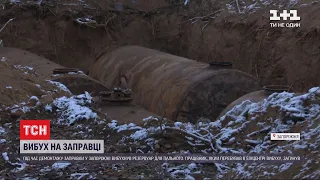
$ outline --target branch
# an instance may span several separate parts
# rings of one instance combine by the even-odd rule
[[[7,24],[14,20],[14,18],[12,18],[8,20],[0,30],[0,34],[1,33],[3,29],[7,26]]]
[[[211,20],[215,19],[216,15],[217,14],[221,12],[221,10],[218,10],[214,12],[204,16],[191,18],[188,20],[192,22],[190,23],[193,24],[199,21],[199,20],[206,21],[206,25],[205,23],[204,27],[202,27],[202,32],[206,26],[211,22]]]
[[[185,136],[189,136],[194,138],[200,140],[206,144],[212,147],[213,148],[212,140],[206,139],[202,137],[196,135],[192,133],[189,133],[181,129],[170,127],[166,127],[165,130],[174,131],[180,132],[181,133],[185,135]]]
[[[241,13],[239,6],[239,4],[238,0],[234,0],[236,1],[236,5],[238,10],[238,13]]]

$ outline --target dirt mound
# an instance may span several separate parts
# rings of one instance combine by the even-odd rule
[[[0,87],[1,94],[0,99],[1,104],[6,105],[4,106],[13,105],[25,101],[28,97],[35,96],[41,96],[46,94],[46,90],[53,89],[54,86],[47,83],[39,80],[38,76],[32,67],[27,66],[15,65],[11,64],[9,59],[2,57],[0,64],[0,81],[2,85]],[[43,86],[44,90],[40,88]]]
[[[28,69],[32,69],[37,72],[37,76],[38,78],[47,79],[51,77],[53,70],[59,68],[63,68],[63,66],[57,64],[42,57],[24,50],[15,48],[0,48],[0,57],[4,57],[4,58],[9,60],[8,62],[11,64],[18,66],[25,67],[31,67]]]
[[[9,58],[2,57],[0,61],[0,84],[1,82],[0,91],[0,119],[2,123],[9,122],[18,118],[25,118],[27,113],[40,105],[50,104],[55,98],[63,96],[68,96],[72,94],[64,85],[57,82],[52,81],[43,79],[43,76],[38,74],[33,67],[20,65],[14,65],[14,62],[11,62]]]
[[[282,179],[285,175],[285,179],[303,178],[309,178],[316,179],[320,177],[319,165],[320,127],[320,107],[319,103],[320,97],[320,87],[314,87],[304,94],[300,95],[296,95],[292,93],[276,93],[271,95],[262,101],[255,103],[249,101],[245,101],[231,110],[224,116],[219,119],[215,122],[211,122],[205,119],[200,119],[196,124],[177,122],[171,122],[165,119],[150,117],[144,119],[145,124],[141,126],[133,124],[120,124],[116,121],[109,122],[108,126],[118,132],[129,133],[125,137],[127,144],[142,144],[148,146],[144,151],[161,153],[174,152],[187,152],[195,153],[200,152],[224,154],[232,153],[237,154],[271,154],[276,156],[277,154],[286,153],[290,156],[300,156],[300,162],[291,163],[282,161],[278,163],[270,162],[270,164],[265,162],[249,163],[225,163],[203,164],[176,165],[168,163],[166,170],[173,178],[186,178],[190,176],[196,177],[222,179],[230,178],[235,179],[251,179],[259,177],[263,178]],[[275,132],[301,132],[301,141],[270,141],[270,135]]]

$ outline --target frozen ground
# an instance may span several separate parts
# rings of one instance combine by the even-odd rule
[[[91,107],[93,102],[90,94],[71,95],[69,90],[62,84],[50,81],[45,82],[54,85],[53,92],[43,90],[48,95],[62,90],[68,95],[53,98],[51,102],[41,103],[43,95],[39,97],[35,96],[28,97],[27,101],[4,108],[4,110],[13,113],[21,110],[26,114],[26,118],[50,118],[52,122],[52,139],[104,139],[106,143],[105,148],[108,152],[119,153],[123,152],[144,153],[162,152],[171,153],[183,153],[187,152],[198,153],[256,153],[261,154],[286,152],[290,154],[301,154],[306,158],[302,164],[285,163],[279,164],[265,164],[239,163],[235,164],[217,163],[212,165],[191,163],[192,164],[174,164],[166,163],[158,165],[152,164],[143,169],[140,165],[128,165],[120,164],[116,166],[108,164],[101,164],[97,165],[64,163],[44,164],[28,164],[18,159],[18,136],[19,118],[0,122],[0,133],[2,156],[0,163],[0,177],[5,177],[28,179],[51,178],[90,179],[106,177],[118,177],[123,176],[127,178],[182,178],[189,179],[198,178],[202,179],[247,178],[279,178],[283,174],[290,174],[290,178],[310,178],[315,179],[320,177],[319,162],[320,128],[320,87],[314,87],[304,94],[300,95],[285,92],[272,94],[266,99],[257,103],[246,101],[236,106],[219,119],[213,122],[201,118],[197,124],[173,122],[161,117],[147,117],[143,119],[144,125],[139,127],[133,123],[119,125],[117,120],[106,119],[99,116]],[[278,142],[270,141],[270,134],[274,132],[301,132],[301,141]],[[26,72],[31,69],[26,67],[18,67]],[[133,169],[137,169],[133,173],[129,173]],[[10,83],[3,86],[9,87]]]

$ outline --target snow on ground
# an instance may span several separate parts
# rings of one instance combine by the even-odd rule
[[[299,0],[289,0],[285,1],[269,0],[235,0],[233,1],[229,1],[229,3],[225,4],[225,6],[229,13],[241,13],[239,14],[246,13],[252,13],[257,11],[263,8],[263,7],[274,6],[272,7],[277,7],[277,9],[295,9],[292,7],[301,6],[309,6],[319,1],[315,0],[307,2],[303,2]],[[187,5],[191,3],[193,0],[185,0],[183,5]],[[221,2],[224,3],[224,1]]]
[[[112,122],[107,124],[112,129],[118,131],[116,132],[127,131],[137,130],[131,134],[130,137],[132,140],[136,141],[140,140],[144,140],[148,139],[149,141],[151,140],[147,138],[151,135],[159,133],[161,130],[160,126],[158,127],[146,127],[146,128],[138,126],[133,123],[127,124],[118,125],[116,120],[112,120]],[[165,125],[163,125],[163,128],[165,128]],[[151,118],[150,116],[149,118]],[[156,119],[155,117],[154,119]]]
[[[63,169],[71,165],[71,163],[67,162],[57,162],[52,165],[52,169],[57,169],[55,170],[59,169]]]
[[[10,155],[6,152],[3,152],[2,154],[2,158],[8,163],[13,166],[15,166],[15,168],[11,171],[15,173],[16,172],[18,172],[24,170],[27,166],[27,164],[25,163],[15,162],[11,162],[9,156]]]
[[[89,173],[74,173],[70,175],[71,178],[75,178],[80,179],[84,178],[85,176],[89,176]]]
[[[5,129],[4,128],[0,126],[0,135],[2,135],[6,133]]]
[[[93,112],[88,106],[93,102],[92,99],[91,95],[87,92],[84,93],[86,94],[76,95],[78,96],[73,96],[69,98],[65,96],[62,97],[54,100],[53,103],[54,107],[56,107],[59,115],[58,122],[65,124],[72,125],[75,121],[80,120],[84,120],[95,119],[98,117],[97,113]],[[44,109],[50,109],[47,105]]]
[[[63,84],[59,82],[48,80],[46,81],[49,82],[51,84],[56,85],[58,89],[57,89],[54,91],[61,90],[67,92],[70,94],[72,94],[68,88]]]
[[[84,18],[77,18],[76,21],[77,22],[80,24],[96,24],[97,22],[93,19],[91,18],[93,17],[88,17]]]
[[[5,161],[9,161],[8,153],[7,152],[3,152],[2,155],[2,156]]]
[[[250,13],[255,12],[264,7],[271,6],[278,7],[278,9],[289,9],[293,7],[300,6],[306,6],[311,5],[316,2],[319,2],[316,0],[305,3],[299,0],[278,1],[274,0],[255,0],[251,1],[241,0],[236,0],[234,1],[229,2],[231,3],[226,4],[227,9],[232,13],[242,13]]]
[[[31,105],[25,102],[22,102],[18,105],[16,104],[11,107],[6,107],[6,110],[9,110],[10,108],[10,112],[13,113],[20,111],[22,111],[24,113],[30,112],[30,111],[35,109],[41,105],[41,104],[38,97],[34,96],[31,96],[28,101],[29,102],[33,101],[34,102],[36,103],[32,104]]]
[[[173,166],[167,163],[164,163],[162,166],[162,168],[166,170],[167,174],[168,172],[172,178],[179,179],[183,178],[184,179],[192,180],[196,179],[191,175],[199,174],[202,172],[200,171],[198,166],[201,166],[194,163],[188,164],[184,164],[176,166]]]
[[[117,120],[112,120],[111,123],[108,123],[108,126],[113,129],[116,130],[117,130],[118,133],[122,131],[129,130],[140,130],[144,128],[138,126],[133,123],[126,124],[120,125],[117,124]]]
[[[7,107],[8,110],[15,111],[20,110],[27,113],[33,110],[40,112],[41,108],[44,108],[45,110],[49,110],[54,113],[58,111],[57,115],[60,121],[59,122],[63,124],[69,125],[77,120],[88,119],[86,120],[98,118],[98,115],[94,112],[89,107],[92,102],[92,96],[87,92],[83,93],[85,94],[76,95],[69,97],[64,96],[59,98],[55,98],[53,102],[46,105],[40,103],[39,97],[33,96],[29,97],[28,103],[23,102],[15,105],[11,108]],[[1,156],[5,163],[10,165],[14,167],[10,172],[15,173],[23,171],[28,165],[16,157],[11,159],[8,157],[14,157],[15,152],[13,151],[7,152],[2,152]],[[56,162],[51,166],[45,168],[40,171],[45,174],[53,170],[62,170],[66,168],[72,164],[68,162]],[[7,123],[0,127],[0,136],[7,134],[6,128],[10,129],[11,123]],[[71,175],[72,177],[77,179],[86,177],[88,173],[76,173]],[[8,141],[5,139],[0,139],[0,144]],[[23,179],[31,179],[27,173]],[[85,127],[88,132],[93,131],[89,127]],[[57,86],[59,88],[59,84],[56,84]],[[87,136],[83,136],[84,138]]]
[[[86,75],[83,71],[80,71],[76,72],[72,72],[66,73],[69,75],[81,75],[86,76]],[[54,77],[64,76],[66,74],[53,74],[55,75],[51,75]]]
[[[34,68],[28,66],[18,65],[14,65],[14,69],[15,68],[23,72],[23,74],[28,75],[28,74],[31,75],[37,75],[37,74],[34,69]]]
[[[196,124],[176,122],[171,126],[163,125],[162,130],[168,129],[179,130],[179,132],[184,132],[186,141],[191,145],[196,146],[205,143],[209,143],[211,148],[211,152],[224,153],[272,153],[276,154],[282,152],[293,154],[301,149],[314,154],[319,154],[320,144],[320,87],[314,87],[304,94],[298,96],[292,93],[285,92],[281,93],[274,93],[267,98],[260,102],[256,103],[249,101],[245,101],[236,106],[219,119],[214,122],[203,122],[201,121]],[[255,177],[254,173],[260,172],[259,177],[272,177],[279,173],[287,171],[291,168],[297,168],[291,163],[285,163],[276,165],[268,165],[264,164],[256,165],[255,168],[247,164],[238,163],[236,167],[231,167],[227,164],[219,163],[215,163],[218,171],[216,178],[221,178],[228,173],[233,172],[236,178],[246,178]],[[159,133],[161,129],[160,127],[144,127],[136,126],[134,123],[118,125],[116,120],[108,124],[110,128],[119,132],[129,130],[133,132],[128,137],[135,141],[146,141],[152,134]],[[270,140],[270,134],[276,132],[300,132],[302,141],[288,141],[288,143],[277,143]],[[319,177],[319,173],[315,172],[310,176],[306,176],[307,169],[302,167],[300,172],[296,172],[302,174],[297,177]],[[178,169],[177,173],[185,174],[188,179],[192,179],[188,169]],[[159,121],[154,117],[149,117],[142,120],[148,122],[154,120]],[[319,164],[319,158],[315,159],[308,163]],[[317,157],[310,154],[310,159]],[[173,168],[169,170],[176,172]]]
[[[197,147],[202,147],[201,152],[210,153],[273,153],[286,152],[292,154],[301,151],[311,152],[305,156],[310,157],[295,173],[294,178],[319,178],[320,171],[310,171],[310,166],[314,166],[319,163],[319,158],[313,158],[315,154],[319,154],[320,140],[320,87],[314,87],[304,94],[298,96],[292,93],[274,93],[267,98],[260,102],[256,103],[249,101],[245,101],[236,106],[219,119],[213,122],[202,119],[196,124],[176,122],[171,125],[164,123],[168,120],[155,117],[145,117],[143,126],[138,126],[134,123],[124,124],[118,124],[117,120],[112,120],[107,126],[119,134],[129,132],[129,134],[122,137],[123,142],[129,138],[134,143],[144,142],[152,148],[149,152],[153,152],[157,140],[154,135],[159,134],[166,130],[176,131],[183,134],[184,139],[190,146]],[[88,92],[80,95],[72,95],[66,86],[60,83],[52,81],[47,81],[57,87],[56,91],[62,90],[69,93],[70,97],[65,96],[54,99],[52,103],[43,105],[44,110],[51,112],[57,112],[58,119],[58,123],[70,125],[80,120],[94,120],[99,117],[90,107],[94,100]],[[229,177],[229,173],[233,173],[232,177],[237,178],[267,177],[271,178],[280,173],[288,171],[297,168],[297,165],[291,163],[273,164],[250,164],[238,163],[234,166],[222,163],[214,163],[217,170],[216,178],[220,178]],[[201,165],[192,163],[177,166],[170,164],[165,164],[166,171],[173,178],[177,178],[194,179],[193,175],[201,173]],[[301,132],[301,141],[289,141],[286,143],[278,143],[270,141],[270,134],[274,132]],[[36,109],[41,105],[39,98],[35,96],[31,96],[27,102],[23,102],[7,108],[13,113],[19,110],[26,113]],[[23,170],[27,165],[24,163],[10,162],[8,153],[2,152],[2,158],[16,168],[12,171],[17,172]],[[52,169],[63,169],[69,166],[71,163],[57,163],[52,164]],[[89,173],[76,173],[71,175],[74,178],[88,177]],[[33,68],[17,66],[15,67],[25,71],[32,71]],[[0,135],[6,134],[6,130],[0,126]],[[6,139],[0,139],[0,143],[6,143]],[[137,148],[137,152],[142,151]],[[93,129],[87,129],[88,132]]]

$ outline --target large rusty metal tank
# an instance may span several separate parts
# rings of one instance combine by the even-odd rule
[[[244,95],[237,99],[231,103],[222,111],[218,117],[219,118],[225,115],[225,114],[236,106],[241,104],[244,101],[248,100],[254,103],[255,103],[259,102],[268,97],[264,90],[260,90],[258,91],[252,92]]]
[[[248,100],[254,103],[261,102],[265,99],[269,97],[271,94],[276,93],[280,93],[285,91],[287,92],[291,92],[290,89],[291,87],[283,85],[270,85],[268,86],[264,86],[262,90],[257,91],[246,94],[237,99],[231,103],[222,111],[218,117],[219,118],[225,115],[225,114],[236,106],[241,104],[243,102]],[[297,95],[301,95],[303,93],[294,93]]]
[[[57,76],[53,76],[53,71],[59,71],[67,70],[73,68],[66,68],[45,58],[29,52],[18,48],[4,47],[6,48],[0,48],[0,57],[6,57],[12,64],[32,67],[38,75],[38,78],[55,81],[59,82],[65,85],[74,94],[80,94],[86,91],[92,93],[93,95],[97,95],[101,91],[109,90],[99,82],[93,79],[86,75],[82,74],[80,75],[75,73],[73,74],[65,74]]]
[[[112,87],[119,84],[121,78],[126,78],[128,84],[134,93],[133,103],[141,106],[157,114],[165,116],[173,120],[195,122],[200,117],[206,117],[214,120],[224,108],[236,99],[247,93],[261,89],[260,85],[256,79],[249,75],[240,71],[232,69],[221,69],[213,68],[208,64],[203,63],[150,49],[137,46],[125,46],[100,56],[89,72],[89,76],[98,80],[108,87]]]
[[[90,93],[91,93],[92,96],[99,96],[100,92],[108,90],[110,90],[98,81],[94,79],[93,79],[86,75],[69,74],[67,75],[60,76],[56,77],[54,77],[50,80],[59,82],[63,84],[74,94],[82,94],[86,91]]]

